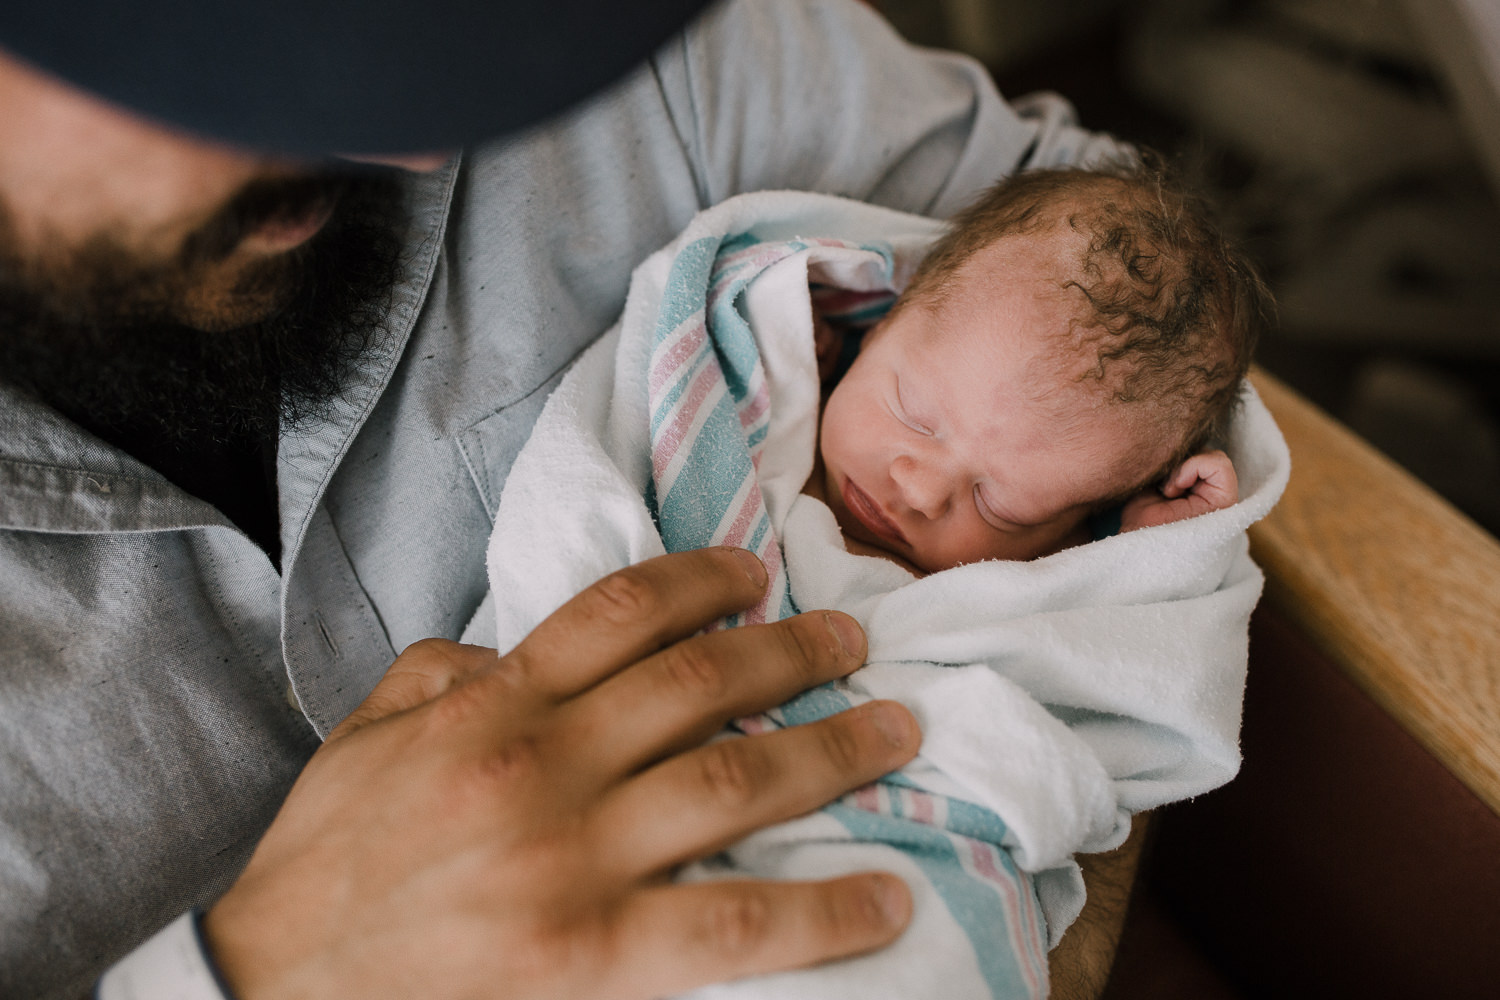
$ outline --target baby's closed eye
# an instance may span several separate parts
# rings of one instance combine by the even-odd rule
[[[894,384],[894,398],[891,405],[892,414],[902,423],[915,432],[924,436],[932,436],[933,430],[922,420],[914,416],[908,404],[903,399],[899,379]]]
[[[1014,531],[1023,527],[1002,513],[998,502],[987,498],[982,484],[976,484],[973,489],[974,503],[981,517],[992,527],[1000,531]]]

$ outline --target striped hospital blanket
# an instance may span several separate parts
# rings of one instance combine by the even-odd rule
[[[892,246],[821,238],[762,240],[750,233],[707,236],[679,250],[669,275],[648,367],[652,479],[647,497],[669,553],[714,545],[737,545],[756,551],[766,565],[771,583],[759,604],[726,620],[726,626],[775,620],[796,613],[778,541],[756,475],[769,430],[770,392],[757,341],[746,311],[745,292],[764,271],[811,250],[865,256],[884,284],[895,284]],[[934,968],[930,960],[906,967],[903,979],[922,967],[922,981],[893,989],[889,956],[863,961],[872,968],[857,977],[840,966],[713,989],[741,996],[849,996],[1026,998],[1046,995],[1046,927],[1030,878],[1019,870],[1003,845],[1007,829],[999,816],[980,806],[927,792],[898,775],[853,792],[823,810],[824,821],[805,841],[779,844],[773,864],[764,856],[748,872],[727,858],[694,872],[707,875],[785,875],[790,855],[847,855],[852,843],[893,855],[868,864],[884,868],[896,863],[921,874],[929,904],[939,904],[945,929],[971,961]],[[744,734],[809,722],[851,707],[851,694],[828,685],[764,715],[735,722]],[[854,297],[837,319],[876,319],[896,296],[876,293]]]

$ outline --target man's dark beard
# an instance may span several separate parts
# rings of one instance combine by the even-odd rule
[[[291,191],[248,189],[213,223],[193,236],[185,253],[210,259],[225,255],[255,221],[273,216],[288,200],[304,205],[317,196],[340,197],[337,213],[310,243],[275,261],[251,280],[289,283],[292,298],[272,317],[239,329],[215,333],[189,328],[160,317],[161,309],[141,289],[171,284],[155,270],[134,268],[104,247],[91,248],[92,259],[74,269],[88,272],[87,289],[19,287],[12,277],[22,270],[0,246],[0,378],[31,391],[75,421],[109,439],[111,429],[128,427],[187,446],[234,436],[275,434],[280,416],[295,424],[322,413],[376,326],[383,321],[399,255],[400,189],[391,176],[373,174],[280,183]]]
[[[256,221],[299,209],[299,200],[338,195],[340,207],[317,237],[249,280],[287,283],[292,291],[288,303],[268,319],[235,330],[206,332],[163,319],[154,291],[172,283],[169,268],[150,273],[99,247],[77,270],[87,272],[89,291],[37,288],[8,248],[0,244],[0,378],[32,393],[84,427],[128,451],[198,496],[214,502],[269,549],[275,546],[274,484],[267,495],[263,461],[274,460],[274,444],[282,421],[295,427],[324,416],[371,338],[385,320],[399,264],[403,198],[394,177],[374,172],[335,179],[271,183],[291,187],[252,186],[188,243],[183,259],[221,258]],[[259,497],[241,497],[253,485]]]

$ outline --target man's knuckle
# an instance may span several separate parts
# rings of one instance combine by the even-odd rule
[[[507,975],[517,982],[532,985],[539,993],[544,988],[556,988],[559,980],[569,978],[578,972],[599,966],[598,943],[591,921],[575,915],[572,920],[537,922],[515,934],[510,947],[506,949]]]
[[[452,686],[429,703],[429,719],[439,738],[442,738],[454,728],[468,724],[477,715],[486,712],[488,700],[482,684],[476,681],[470,681]]]
[[[841,773],[847,773],[858,769],[865,759],[865,749],[858,731],[844,719],[833,719],[822,726],[819,736],[820,748],[825,758]]]
[[[423,658],[433,656],[447,656],[454,645],[450,640],[433,637],[429,637],[416,640],[408,645],[402,653],[402,658]]]
[[[661,595],[646,573],[638,567],[631,567],[612,574],[595,584],[589,591],[589,612],[612,624],[632,624],[655,615],[660,605]]]
[[[665,683],[673,692],[685,695],[695,702],[714,702],[724,695],[728,680],[724,667],[713,656],[706,643],[685,640],[661,652],[658,660],[660,673]]]
[[[703,750],[701,780],[708,793],[721,805],[732,810],[740,810],[752,803],[763,791],[769,779],[769,770],[762,756],[752,752],[744,740],[732,740],[713,745]]]
[[[742,890],[716,900],[704,909],[704,937],[708,950],[717,957],[733,962],[746,960],[764,949],[772,932],[773,916],[770,902],[763,892],[755,890]]]
[[[811,917],[812,933],[829,942],[848,942],[867,939],[873,933],[879,933],[889,927],[889,921],[878,898],[870,887],[845,885],[825,888],[817,895],[818,902]]]
[[[541,814],[532,816],[531,821],[537,826],[517,854],[524,857],[524,868],[529,879],[529,885],[538,889],[579,884],[589,878],[586,874],[591,864],[590,844],[575,816]]]
[[[529,778],[542,769],[542,762],[546,756],[539,737],[533,734],[519,734],[504,740],[480,757],[480,766],[483,773],[498,782],[508,783]]]
[[[498,659],[494,673],[500,678],[499,682],[518,690],[531,687],[536,683],[538,676],[544,674],[539,657],[539,652],[530,641],[523,640],[520,644]]]
[[[505,801],[537,784],[544,769],[543,762],[547,756],[536,735],[523,734],[511,737],[469,758],[451,771],[449,794],[454,800],[465,803]]]

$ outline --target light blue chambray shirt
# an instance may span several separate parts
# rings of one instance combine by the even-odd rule
[[[832,192],[936,216],[952,213],[997,176],[1023,165],[1079,161],[1114,147],[1069,125],[1065,105],[1041,101],[1025,119],[1006,106],[974,63],[904,46],[865,8],[840,0],[750,0],[719,7],[626,80],[562,118],[409,181],[412,227],[389,321],[327,420],[281,436],[277,465],[284,571],[218,511],[51,411],[0,386],[0,996],[82,996],[100,970],[187,907],[209,903],[234,878],[318,740],[362,700],[400,649],[423,636],[459,637],[485,593],[484,543],[508,468],[563,367],[616,318],[632,268],[704,207],[739,191],[782,187]]]

